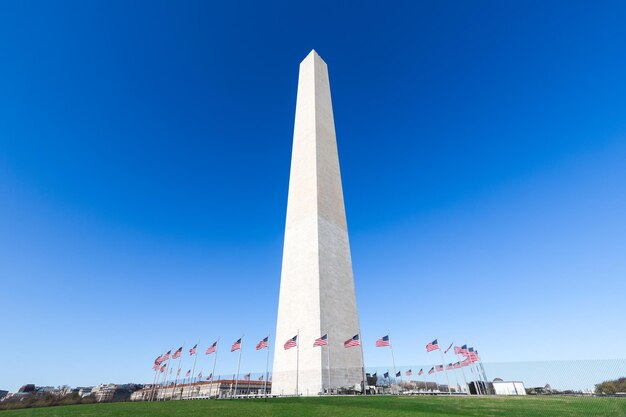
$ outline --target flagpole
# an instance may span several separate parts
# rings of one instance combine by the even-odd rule
[[[209,397],[210,399],[212,392],[213,383],[215,380],[215,373],[217,356],[219,349],[220,346],[219,341],[219,336],[217,340],[216,347],[214,361],[213,369],[211,375],[211,384],[210,388]]]
[[[457,359],[459,364],[459,368],[461,369],[466,388],[466,389],[469,396],[469,386],[468,386],[466,377],[464,371],[462,364],[461,366],[461,361],[459,356],[458,353],[455,353],[455,355]],[[455,346],[454,348],[456,348]]]
[[[488,380],[483,364],[482,360],[478,354],[478,352],[479,351],[475,350],[476,357],[478,358],[478,363],[482,372],[484,378],[485,384],[485,390],[488,391]]]
[[[194,362],[192,367],[191,380],[191,385],[188,390],[188,398],[192,397],[191,396],[191,389],[193,385],[193,381],[195,374],[195,370],[198,354],[197,349],[198,351],[198,346],[200,343],[200,339],[198,339],[198,341],[195,347],[196,352],[194,353],[195,359],[194,357]]]
[[[151,388],[154,390],[156,382],[157,377],[158,375],[158,371],[160,368],[160,363],[155,370],[155,374],[153,379],[153,383]],[[150,399],[147,401],[151,401],[151,396],[150,394]],[[152,390],[151,392],[151,394],[152,394]]]
[[[367,391],[368,383],[366,378],[365,367],[364,359],[363,346],[363,341],[360,329],[359,330],[359,340],[361,349],[362,363],[362,367],[363,387],[363,394],[367,396]]]
[[[181,371],[182,355],[182,351],[184,348],[184,344],[181,348],[178,365],[178,368],[176,377],[172,391],[172,399],[174,395],[174,392],[176,389],[178,381],[178,378]],[[182,398],[182,390],[181,392],[181,400]]]
[[[390,343],[389,344],[390,349],[392,358],[392,363],[394,371],[394,378],[397,378],[397,372],[395,364],[395,360],[393,350],[391,339],[389,331],[387,333],[389,340]],[[392,389],[392,395],[393,393],[393,387]]]
[[[476,376],[478,389],[481,393],[481,395],[485,395],[486,394],[483,388],[482,383],[482,377],[481,377],[475,364],[473,363],[470,365],[472,366],[472,370],[475,372]]]
[[[237,394],[238,381],[240,369],[240,364],[243,347],[243,339],[244,335],[242,335],[241,339],[239,359],[238,358],[237,375],[235,382],[235,390],[234,395],[236,398]]]
[[[479,363],[483,373],[484,378],[486,382],[484,383],[486,384],[485,388],[487,389],[488,380],[486,375],[484,367],[482,361],[479,356]]]
[[[478,362],[475,362],[474,364],[478,377],[483,385],[481,387],[482,390],[484,395],[487,395],[486,382],[481,374],[480,367]]]
[[[326,344],[327,358],[328,378],[328,394],[332,396],[331,385],[331,376],[330,355],[330,339],[328,331],[326,334],[327,338],[327,346]]]
[[[443,363],[442,364],[448,386],[448,390],[449,394],[451,393],[450,389],[450,385],[449,378],[447,373],[445,361],[444,357],[443,352],[439,346],[439,349],[441,357]]]
[[[468,365],[473,378],[475,379],[474,384],[477,395],[482,395],[482,393],[479,385],[477,379],[476,381],[476,377],[474,369],[471,363]]]
[[[264,384],[264,396],[267,397],[267,388],[268,376],[269,360],[270,340],[271,332],[268,332],[268,342],[266,347],[267,351],[266,354],[266,368]]]
[[[298,329],[296,338],[297,342],[296,346],[297,348],[297,352],[296,381],[296,390],[295,395],[299,397],[299,350],[300,342],[299,333],[299,329]]]
[[[452,367],[451,369],[455,377],[456,385],[457,383],[457,388],[459,388],[460,390],[460,386],[458,378],[458,373],[454,370],[454,366],[451,362],[450,364]]]
[[[155,387],[151,396],[151,400],[149,401],[153,401],[158,400],[157,390],[156,386],[160,386],[161,382],[160,383],[161,376],[160,374],[162,373],[159,368],[159,374],[156,381]]]
[[[167,383],[166,385],[167,378],[167,374],[170,367],[172,360],[170,355],[170,359],[169,357],[168,362],[165,372],[165,373],[162,384],[165,384],[165,390],[167,389]],[[164,398],[165,400],[165,393],[166,391],[164,391],[163,399]],[[174,350],[174,348],[170,351],[170,352]]]
[[[156,388],[159,383],[160,375],[161,372],[160,371],[161,366],[159,366],[158,374],[157,375],[153,389],[151,393],[149,401],[153,401],[155,396],[156,396]]]

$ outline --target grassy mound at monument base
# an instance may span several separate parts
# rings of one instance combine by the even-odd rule
[[[149,403],[120,403],[65,406],[7,411],[0,411],[0,417],[145,417],[203,417],[208,416],[231,417],[309,417],[326,417],[330,416],[353,417],[407,416],[416,417],[457,417],[462,416],[485,417],[497,416],[518,417],[596,417],[626,416],[626,398],[562,397],[501,397],[481,398],[459,397],[384,397],[332,397],[310,398],[288,398],[261,400],[216,400],[176,401]]]

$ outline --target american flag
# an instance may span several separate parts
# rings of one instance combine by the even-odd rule
[[[357,334],[351,338],[345,341],[344,344],[344,348],[348,348],[358,346],[360,345],[359,335]]]
[[[461,354],[461,347],[455,346],[454,349],[454,354],[459,355],[457,354]]]
[[[263,381],[264,377],[262,374],[258,379],[259,381]]]
[[[387,372],[385,372],[383,376],[385,377],[383,378],[389,378],[389,373]]]
[[[250,381],[250,373],[249,373],[245,375],[244,376],[244,380],[246,381]]]
[[[211,372],[206,378],[207,381],[213,380],[212,379],[213,376]]]
[[[194,347],[189,350],[190,356],[192,356],[196,354],[197,350],[197,345],[198,344],[194,345]]]
[[[163,364],[160,369],[161,374],[162,373],[165,372],[167,365],[165,364]]]
[[[297,337],[298,337],[297,335],[287,340],[284,345],[284,349],[287,350],[297,346]]]
[[[314,341],[313,347],[323,346],[327,346],[328,344],[328,338],[327,334],[324,335]]]
[[[166,361],[170,359],[171,351],[171,350],[169,351],[161,357],[161,362],[162,362]]]
[[[453,365],[454,368],[457,369],[461,368],[461,363],[459,362],[455,362]]]
[[[153,365],[152,369],[155,371],[157,371],[159,368],[159,364],[155,362]]]
[[[410,369],[406,371],[405,374],[407,376],[412,376],[412,370]]]
[[[400,377],[401,376],[401,372],[399,371],[397,372],[396,373],[396,377]]]
[[[462,361],[461,362],[461,366],[467,366],[471,364],[472,363],[470,359],[468,358],[467,358]]]
[[[174,359],[176,359],[180,357],[182,353],[183,348],[182,346],[177,350],[176,351],[172,357]]]
[[[268,340],[269,336],[261,340],[256,346],[256,350],[260,350],[268,347]]]
[[[217,342],[216,340],[213,344],[208,347],[205,353],[207,355],[211,354],[212,353],[216,352]]]
[[[154,364],[158,367],[163,361],[163,359],[161,359],[165,356],[164,355],[160,355],[155,359]]]
[[[189,377],[191,374],[191,370],[188,370],[186,373],[185,377]]]
[[[231,347],[231,352],[233,352],[240,349],[241,347],[241,339],[240,337]]]
[[[201,380],[203,375],[202,376],[202,372],[201,371],[198,375],[198,380]]]
[[[478,355],[475,355],[477,354],[473,352],[469,352],[467,356],[467,358],[470,362],[471,363],[478,362],[479,360]]]
[[[376,340],[376,347],[385,347],[390,346],[389,336],[387,335],[386,335],[382,337]]]
[[[423,375],[423,367],[418,373],[419,376]]]
[[[429,375],[434,373],[435,372],[435,368],[433,366],[428,372]]]
[[[459,351],[459,353],[464,355],[465,354],[468,352],[467,346],[466,344],[462,346],[461,347]]]
[[[446,370],[450,370],[453,369],[453,365],[454,364],[450,363],[446,366]]]
[[[449,347],[446,349],[445,348],[444,354],[448,354],[446,353],[452,348],[453,344],[452,342]]]
[[[442,365],[437,365],[435,368],[436,372],[440,372],[444,370],[444,366]]]
[[[438,340],[436,339],[430,343],[426,345],[426,351],[429,352],[434,351],[439,349]]]

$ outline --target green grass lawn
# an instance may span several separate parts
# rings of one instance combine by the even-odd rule
[[[243,417],[249,416],[260,417],[305,417],[310,416],[321,417],[330,416],[355,417],[404,416],[423,417],[427,416],[442,417],[474,416],[479,417],[499,416],[516,417],[572,417],[585,416],[610,417],[614,416],[626,417],[626,398],[560,397],[501,397],[481,398],[459,397],[380,397],[332,397],[310,398],[289,398],[262,400],[213,400],[175,401],[152,403],[126,403],[96,404],[4,411],[0,411],[0,417],[107,417],[111,416],[154,417],[194,417],[198,416]]]

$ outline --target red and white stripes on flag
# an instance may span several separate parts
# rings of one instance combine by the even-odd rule
[[[426,351],[429,352],[434,351],[439,349],[438,341],[436,338],[435,340],[431,342],[426,345]]]
[[[174,359],[176,359],[180,357],[181,356],[183,347],[182,346],[177,350],[176,351],[172,357]]]
[[[244,375],[244,380],[246,381],[250,381],[251,376],[249,372],[248,374]]]
[[[298,336],[297,335],[287,340],[284,345],[284,349],[287,350],[297,346],[297,340]]]
[[[197,344],[193,346],[195,347],[192,347],[189,351],[190,356],[192,356],[196,354],[197,352],[197,345]]]
[[[260,350],[268,347],[268,340],[269,336],[261,340],[256,346],[256,350]]]
[[[412,376],[412,370],[410,369],[405,372],[405,376]]]
[[[390,336],[386,335],[378,339],[377,340],[375,346],[378,347],[385,347],[390,346],[390,342],[389,337]]]
[[[418,373],[419,376],[423,375],[424,371],[423,372],[423,367]]]
[[[344,348],[349,348],[357,346],[361,346],[360,345],[359,335],[357,334],[351,338],[345,341],[344,344]]]
[[[241,339],[240,337],[231,347],[231,352],[233,352],[240,349],[241,347]]]
[[[455,346],[454,349],[454,354],[459,355],[457,354],[461,354],[461,347]]]
[[[324,335],[314,341],[313,347],[317,347],[326,346],[328,345],[328,338],[327,334]]]
[[[429,375],[434,373],[435,372],[435,368],[433,366],[428,372]]]
[[[211,354],[215,352],[216,352],[217,342],[216,340],[213,344],[208,347],[205,353],[207,355]]]

